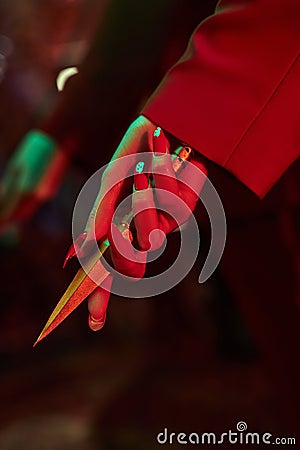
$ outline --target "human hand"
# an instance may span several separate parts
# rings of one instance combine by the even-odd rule
[[[51,137],[40,131],[36,130],[32,130],[23,139],[8,163],[1,183],[0,194],[0,221],[2,229],[15,222],[23,221],[29,219],[43,203],[54,196],[59,186],[62,177],[68,165],[68,160],[64,152],[58,149],[58,145]]]
[[[192,164],[199,169],[198,174],[192,182],[193,188],[188,187],[184,181],[188,180],[190,170],[189,165],[183,168],[178,179],[174,169],[179,159],[169,154],[170,143],[162,131],[153,138],[156,126],[144,117],[139,117],[131,126],[127,132],[103,175],[100,190],[88,220],[85,233],[80,236],[68,253],[66,260],[76,254],[81,258],[87,255],[95,240],[100,241],[109,238],[111,258],[116,271],[139,280],[145,273],[147,251],[157,249],[163,242],[165,235],[176,228],[188,219],[188,215],[194,208],[206,177],[206,169],[204,161],[199,157],[192,158]],[[134,175],[134,191],[132,195],[132,211],[135,235],[135,248],[131,243],[130,239],[121,232],[116,224],[112,223],[113,217],[119,201],[127,194],[132,192],[132,181],[126,179],[134,161],[136,168]],[[105,282],[105,289],[99,286],[88,299],[89,316],[89,325],[94,331],[103,327],[105,321],[106,313],[113,278],[110,274]],[[153,155],[151,167],[146,170],[137,170],[144,162],[140,160],[139,152],[151,151]],[[164,209],[167,203],[167,211],[176,210],[177,221],[171,214],[156,209]],[[178,198],[182,200],[188,206],[180,211]],[[155,193],[148,179],[149,173],[152,173],[152,185],[156,188]],[[122,157],[133,153],[137,158],[122,159]],[[136,248],[145,251],[139,253]],[[173,194],[170,199],[169,193]]]

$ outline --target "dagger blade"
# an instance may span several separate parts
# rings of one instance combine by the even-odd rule
[[[82,268],[80,268],[65,292],[55,307],[43,329],[33,346],[34,347],[43,339],[48,335],[66,318],[103,282],[110,273],[106,270],[99,257],[110,247],[108,241],[105,241],[100,248],[100,256],[99,252],[91,258],[88,264],[87,271]]]

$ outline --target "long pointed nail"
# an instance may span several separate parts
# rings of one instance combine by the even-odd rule
[[[100,319],[96,319],[91,315],[89,315],[88,323],[91,330],[94,331],[98,331],[103,328],[104,324],[105,324],[106,314]]]
[[[87,233],[85,232],[80,235],[79,235],[75,241],[70,247],[64,260],[63,267],[64,268],[69,260],[73,258],[75,256],[85,240],[87,236]]]
[[[160,127],[157,127],[153,135],[153,150],[154,156],[161,156],[164,154],[168,153],[169,142],[168,141],[164,133]]]
[[[149,186],[149,180],[147,175],[143,172],[145,163],[142,161],[141,161],[137,163],[134,174],[134,186],[136,190],[143,190],[148,188]]]

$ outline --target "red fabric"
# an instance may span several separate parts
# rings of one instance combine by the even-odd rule
[[[168,73],[141,113],[181,140],[186,142],[208,158],[228,170],[259,196],[263,197],[291,164],[299,157],[300,101],[300,61],[299,57],[300,41],[300,0],[252,0],[225,0],[218,3],[215,14],[202,22],[195,32],[184,56]]]

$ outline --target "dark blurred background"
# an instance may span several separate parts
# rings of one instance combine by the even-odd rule
[[[222,169],[211,165],[210,176],[222,199],[228,220],[228,241],[220,267],[208,282],[200,286],[197,280],[209,243],[209,221],[200,205],[197,214],[203,237],[203,246],[196,265],[186,279],[168,293],[152,299],[132,300],[112,296],[105,328],[96,334],[88,330],[86,304],[82,305],[52,334],[33,350],[32,345],[53,308],[77,270],[76,261],[62,271],[62,262],[70,242],[72,209],[78,193],[87,178],[110,158],[121,136],[169,67],[180,57],[194,28],[214,10],[215,1],[167,0],[144,2],[133,0],[1,0],[0,5],[0,167],[2,174],[9,158],[26,133],[33,128],[45,130],[59,142],[71,134],[75,140],[70,167],[55,198],[41,207],[31,220],[14,226],[0,237],[1,279],[0,291],[1,299],[0,382],[1,387],[0,450],[68,450],[157,449],[156,435],[166,427],[176,432],[225,432],[242,419],[247,423],[249,432],[271,432],[277,436],[297,436],[299,421],[299,222],[299,165],[295,164],[262,202]],[[79,67],[79,73],[68,80],[64,91],[58,92],[56,81],[61,69],[74,66]],[[167,249],[171,255],[176,238],[172,235]]]

